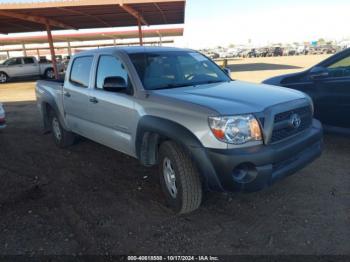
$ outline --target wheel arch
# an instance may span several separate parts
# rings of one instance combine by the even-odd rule
[[[157,117],[151,116],[145,116],[140,119],[137,130],[135,145],[136,150],[136,154],[141,163],[145,165],[152,165],[156,164],[157,152],[157,148],[159,147],[160,143],[166,140],[171,140],[179,144],[186,149],[193,147],[198,147],[202,148],[203,146],[199,140],[194,136],[192,132],[185,127],[180,124],[173,121]]]
[[[0,70],[0,73],[2,73],[6,75],[7,79],[7,80],[11,78],[10,77],[7,72],[3,71]]]
[[[50,111],[52,111],[56,114],[59,119],[60,122],[64,129],[68,130],[64,120],[63,120],[57,105],[53,97],[47,95],[45,98],[45,100],[41,102],[41,107],[44,133],[47,133],[51,131],[50,120]]]
[[[158,164],[158,152],[160,144],[164,141],[169,140],[173,141],[180,145],[189,155],[198,169],[205,187],[217,191],[223,191],[222,186],[212,165],[207,155],[204,147],[197,137],[189,130],[180,124],[170,120],[152,116],[145,116],[140,119],[138,126],[135,143],[136,154],[141,163],[146,166],[152,166]]]

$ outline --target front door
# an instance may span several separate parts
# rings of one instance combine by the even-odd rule
[[[319,112],[322,122],[326,125],[344,128],[350,128],[350,58],[350,53],[348,56],[337,61],[327,66],[328,72],[328,76],[315,81],[315,84],[319,94],[315,102],[315,106]]]
[[[104,81],[107,77],[122,77],[131,91],[132,89],[127,70],[121,60],[114,56],[108,55],[101,55],[99,58],[96,74],[96,82],[91,94],[91,110],[90,119],[96,127],[96,131],[93,140],[129,155],[134,155],[133,137],[134,135],[132,131],[137,129],[137,121],[136,112],[134,108],[134,99],[130,92],[111,92],[103,89]]]

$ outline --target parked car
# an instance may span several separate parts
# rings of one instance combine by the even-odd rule
[[[266,55],[271,57],[274,56],[283,56],[283,48],[279,47],[272,47],[274,48],[270,48],[268,54]]]
[[[256,50],[256,53],[257,57],[265,57],[267,56],[269,52],[269,48],[260,48]]]
[[[72,146],[77,134],[117,150],[137,159],[145,166],[158,165],[161,186],[170,206],[180,213],[187,213],[199,207],[204,189],[216,191],[253,191],[260,190],[304,167],[320,155],[322,146],[322,125],[313,116],[311,99],[301,92],[265,85],[234,81],[218,66],[206,57],[194,50],[159,47],[123,47],[93,50],[77,54],[70,61],[64,83],[49,81],[38,81],[36,87],[37,102],[41,113],[45,131],[52,131],[54,142],[60,147]]]
[[[321,49],[322,54],[333,54],[337,52],[337,49],[331,45],[324,45],[326,46],[322,46]]]
[[[214,52],[206,52],[205,55],[211,59],[215,59],[220,58],[220,55],[218,53]]]
[[[5,112],[3,107],[1,103],[0,104],[0,129],[2,129],[6,127]]]
[[[296,55],[307,55],[309,52],[309,48],[305,46],[298,46],[296,50]]]
[[[291,88],[305,92],[312,98],[315,106],[315,117],[319,119],[330,130],[342,131],[347,132],[350,127],[350,71],[350,48],[349,48],[334,55],[311,68],[303,72],[279,76],[265,80],[263,83]]]
[[[35,57],[15,57],[7,60],[2,64],[0,66],[0,83],[6,83],[10,79],[15,78],[19,78],[38,77],[36,76],[44,77],[48,79],[53,79],[55,77],[53,67],[51,63],[39,63]],[[57,64],[59,72],[63,70],[63,65],[59,63]]]
[[[222,51],[220,52],[219,53],[219,58],[228,58],[232,57],[231,54],[226,51]]]
[[[314,47],[310,47],[309,52],[310,55],[320,55],[324,53],[324,51],[321,47],[317,47],[313,46]]]
[[[240,50],[241,49],[235,48],[229,48],[227,51],[229,55],[229,57],[235,58],[233,57],[238,57]]]
[[[248,58],[257,57],[257,53],[256,49],[246,49],[248,50],[244,50],[241,54],[242,57],[244,58]]]
[[[286,56],[292,56],[296,55],[297,52],[295,48],[289,47],[288,48],[284,48],[283,51],[283,55]]]

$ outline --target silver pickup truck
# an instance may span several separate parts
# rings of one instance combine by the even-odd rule
[[[13,57],[3,62],[0,66],[0,83],[6,83],[9,79],[18,78],[22,78],[35,77],[39,76],[48,79],[52,79],[55,77],[53,67],[51,63],[41,63],[34,57]],[[63,70],[63,65],[59,63],[57,65],[59,73]]]
[[[298,91],[261,84],[254,84],[232,80],[226,72],[205,56],[193,50],[155,47],[126,47],[101,49],[83,52],[73,57],[69,63],[64,82],[38,81],[36,88],[37,103],[41,113],[45,131],[52,132],[55,143],[60,147],[67,147],[74,143],[76,135],[85,137],[136,158],[145,166],[159,165],[160,183],[170,206],[179,213],[186,213],[199,208],[204,190],[223,191],[255,191],[263,189],[280,179],[294,173],[320,156],[322,149],[322,126],[313,116],[313,104],[308,96]]]

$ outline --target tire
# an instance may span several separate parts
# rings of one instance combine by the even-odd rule
[[[5,72],[0,72],[0,84],[6,83],[8,81],[8,77],[7,74],[3,73]]]
[[[201,204],[202,200],[203,191],[201,182],[198,171],[194,163],[189,156],[180,146],[175,143],[167,140],[166,142],[162,143],[159,149],[159,165],[160,183],[168,204],[170,208],[174,210],[176,213],[181,214],[189,213],[199,208]]]
[[[76,135],[72,133],[67,131],[63,128],[57,115],[52,109],[50,112],[50,118],[49,118],[52,136],[56,145],[60,148],[66,148],[74,144],[75,143]]]
[[[54,69],[53,68],[49,68],[45,70],[45,74],[44,75],[45,79],[54,79],[55,77]]]

